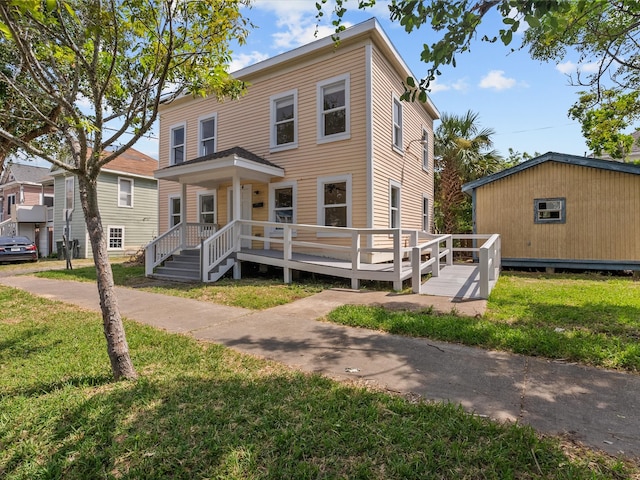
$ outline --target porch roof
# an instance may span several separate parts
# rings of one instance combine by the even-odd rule
[[[269,182],[272,177],[285,177],[284,169],[253,153],[239,146],[229,149],[193,159],[176,165],[173,165],[154,171],[155,178],[178,182],[182,184],[209,186],[231,180],[236,175],[243,180],[252,180],[264,182]]]

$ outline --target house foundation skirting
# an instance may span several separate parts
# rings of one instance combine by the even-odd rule
[[[594,270],[609,270],[616,271],[629,270],[640,271],[640,261],[595,260],[583,259],[578,260],[566,259],[525,258],[506,258],[502,257],[502,267],[539,268],[558,268]]]

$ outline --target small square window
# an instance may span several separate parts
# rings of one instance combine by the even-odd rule
[[[565,215],[565,198],[549,198],[547,199],[534,199],[534,223],[565,223],[566,220]]]

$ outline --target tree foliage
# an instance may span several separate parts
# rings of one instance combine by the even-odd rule
[[[0,70],[1,101],[4,107],[0,113],[0,137],[13,148],[19,148],[77,176],[83,213],[91,242],[108,351],[115,378],[136,378],[136,373],[130,358],[116,297],[97,197],[97,178],[102,168],[130,147],[150,130],[157,116],[160,102],[169,102],[184,94],[235,97],[243,92],[244,86],[226,73],[230,59],[229,40],[243,42],[249,25],[239,10],[248,0],[46,0],[0,0],[0,22],[2,63]],[[61,141],[67,154],[54,156],[35,139],[24,135],[22,128],[30,123],[46,127],[43,134]],[[10,123],[17,117],[21,122],[15,126]]]
[[[400,23],[408,33],[425,26],[440,36],[436,41],[424,45],[421,60],[429,65],[426,76],[418,80],[408,77],[403,99],[424,101],[430,84],[441,72],[441,68],[446,65],[456,66],[459,54],[470,52],[479,35],[479,28],[490,12],[495,12],[502,22],[491,35],[482,35],[480,41],[499,42],[511,49],[528,49],[531,57],[542,61],[563,62],[568,51],[578,53],[578,66],[571,80],[572,84],[589,87],[588,101],[579,100],[572,109],[587,107],[594,110],[594,116],[607,115],[606,111],[611,103],[611,92],[615,92],[621,103],[632,101],[630,93],[640,89],[640,3],[636,0],[392,0],[389,6],[391,19]],[[596,152],[605,150],[613,156],[620,156],[619,142],[610,140],[621,133],[616,122],[608,122],[596,130],[583,122],[583,133]],[[336,23],[338,30],[345,8],[346,0],[336,0]],[[618,115],[626,125],[635,121],[636,107],[625,109],[629,116]],[[366,8],[376,4],[375,0],[360,0],[357,7]],[[580,70],[580,65],[596,66],[591,73]],[[580,115],[574,118],[587,120],[587,115]],[[524,29],[524,35],[515,35]]]

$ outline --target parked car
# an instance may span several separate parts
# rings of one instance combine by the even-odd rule
[[[6,262],[25,261],[29,261],[36,262],[38,259],[38,253],[36,245],[28,237],[22,236],[4,236],[0,238],[0,263]]]

